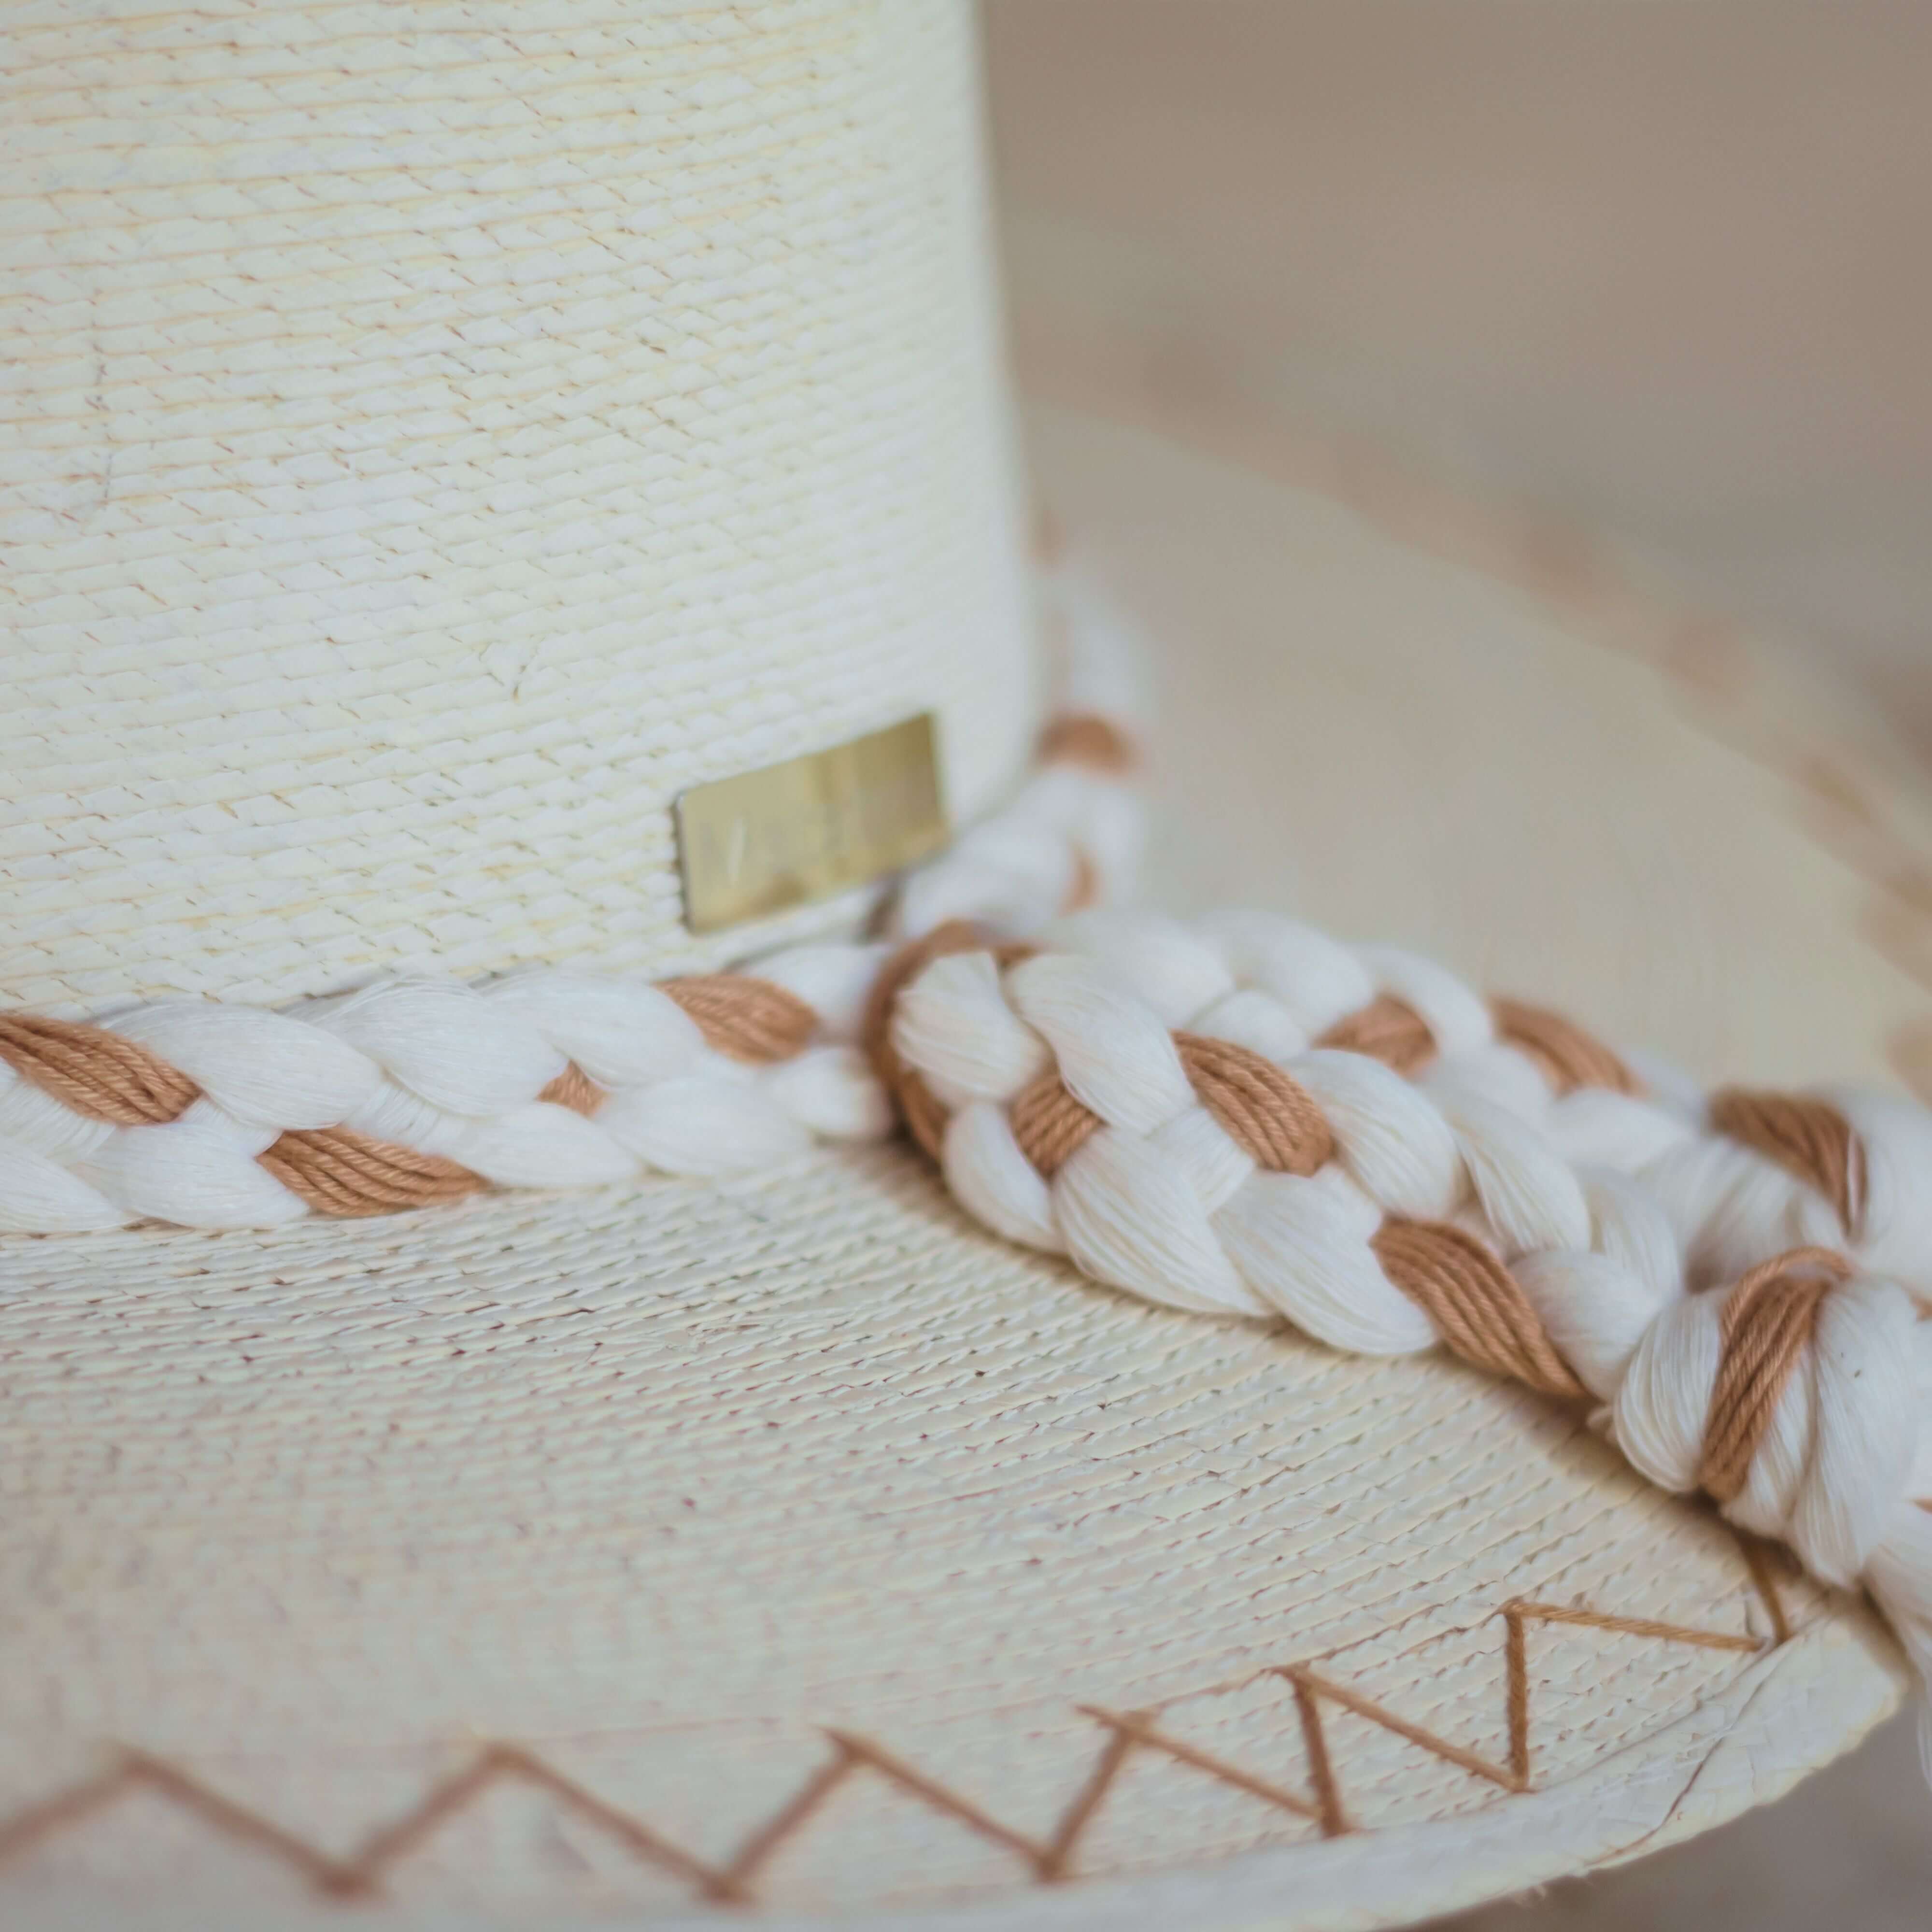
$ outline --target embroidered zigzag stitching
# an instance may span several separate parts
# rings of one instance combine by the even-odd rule
[[[1666,1643],[1750,1653],[1786,1642],[1792,1630],[1764,1553],[1740,1538],[1740,1547],[1772,1628],[1768,1646],[1754,1637],[1515,1598],[1502,1605],[1508,1761],[1500,1764],[1445,1738],[1304,1663],[1268,1666],[1257,1676],[1279,1677],[1293,1688],[1310,1789],[1297,1794],[1168,1732],[1156,1709],[1116,1712],[1090,1705],[1076,1707],[1108,1734],[1082,1784],[1044,1838],[1028,1836],[873,1740],[844,1730],[827,1730],[830,1754],[724,1863],[707,1863],[514,1743],[486,1744],[466,1766],[431,1786],[410,1809],[375,1829],[345,1856],[333,1854],[231,1798],[177,1765],[137,1749],[123,1749],[102,1772],[0,1822],[0,1865],[89,1820],[140,1790],[165,1798],[224,1836],[280,1860],[320,1895],[346,1900],[380,1896],[386,1875],[494,1786],[518,1783],[540,1790],[639,1859],[691,1886],[695,1895],[723,1906],[758,1904],[758,1881],[780,1850],[809,1828],[840,1786],[865,1774],[881,1780],[1012,1854],[1035,1883],[1055,1883],[1076,1876],[1076,1852],[1133,1753],[1154,1752],[1318,1826],[1325,1837],[1353,1831],[1322,1718],[1324,1703],[1352,1712],[1510,1794],[1531,1790],[1532,1729],[1526,1632],[1532,1624],[1598,1629]]]

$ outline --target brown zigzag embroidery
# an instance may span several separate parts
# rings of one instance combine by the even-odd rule
[[[1326,1699],[1512,1794],[1530,1790],[1530,1720],[1526,1628],[1530,1623],[1568,1624],[1708,1648],[1754,1652],[1763,1647],[1752,1636],[1705,1630],[1646,1619],[1624,1618],[1585,1610],[1517,1599],[1503,1605],[1509,1759],[1502,1766],[1402,1717],[1382,1704],[1301,1666],[1282,1666],[1277,1671],[1305,1695],[1304,1723],[1320,1729],[1319,1702]],[[1328,1811],[1332,1817],[1341,1817],[1339,1789],[1330,1772]]]
[[[514,1744],[494,1743],[344,1856],[332,1855],[224,1795],[174,1764],[130,1748],[98,1775],[0,1822],[0,1864],[82,1824],[140,1790],[165,1798],[230,1838],[280,1860],[322,1895],[347,1900],[380,1895],[386,1875],[493,1786],[508,1782],[540,1790],[646,1864],[688,1884],[698,1897],[728,1906],[757,1903],[757,1882],[782,1850],[809,1828],[838,1789],[862,1774],[886,1783],[1012,1855],[1037,1883],[1054,1883],[1075,1876],[1077,1848],[1135,1752],[1159,1754],[1316,1826],[1329,1838],[1352,1830],[1322,1716],[1324,1702],[1347,1710],[1511,1794],[1531,1790],[1531,1700],[1526,1631],[1531,1624],[1578,1627],[1717,1650],[1754,1653],[1765,1648],[1756,1638],[1517,1598],[1502,1605],[1509,1760],[1499,1764],[1433,1732],[1304,1663],[1271,1666],[1257,1674],[1282,1679],[1293,1691],[1311,1789],[1306,1796],[1288,1790],[1163,1730],[1158,1711],[1076,1707],[1108,1733],[1086,1778],[1045,1838],[1029,1838],[868,1737],[829,1730],[831,1755],[721,1865],[707,1863]],[[1740,1550],[1774,1623],[1773,1648],[1791,1634],[1764,1552],[1741,1541]]]

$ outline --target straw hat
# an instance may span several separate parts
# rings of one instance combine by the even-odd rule
[[[953,4],[393,8],[316,2],[230,14],[49,4],[10,20],[8,590],[20,627],[1,738],[0,1059],[0,1462],[8,1500],[0,1699],[0,1889],[18,1926],[680,1923],[759,1904],[780,1924],[1384,1925],[1662,1846],[1778,1795],[1894,1708],[1906,1677],[1892,1633],[1846,1585],[1862,1579],[1916,1644],[1908,1528],[1886,1515],[1832,1574],[1847,1521],[1918,1490],[1866,1468],[1870,1403],[1840,1400],[1853,1317],[1908,1361],[1917,1239],[1910,1118],[1868,1100],[1809,1103],[1807,1150],[1766,1152],[1766,1112],[1706,1112],[1675,1076],[1885,1078],[1878,1045],[1922,1010],[1916,988],[1858,932],[1856,875],[1790,824],[1785,782],[1684,723],[1656,677],[1506,584],[1384,536],[1334,502],[1074,414],[1043,418],[1036,461],[1117,593],[1159,634],[1158,706],[1135,713],[1108,608],[1076,577],[1030,568],[986,255],[968,20]],[[1762,1278],[1793,1324],[1759,1406],[1723,1511],[1658,1486],[1667,1394],[1632,1394],[1658,1333],[1749,1299],[1732,1284],[1797,1230],[1826,1258]],[[1482,1005],[1442,967],[1274,923],[1061,916],[1125,896],[1137,836],[1129,756],[1151,742],[1156,885],[1178,912],[1249,899],[1407,947],[1589,1019]],[[1324,1313],[1315,1223],[1270,1246],[1248,1210],[1351,1214],[1406,1201],[1366,1301],[1355,1261]],[[1216,1250],[1168,1197],[1216,1173]],[[1622,1354],[1591,1324],[1655,1290]],[[889,1093],[944,1165],[884,1133]]]

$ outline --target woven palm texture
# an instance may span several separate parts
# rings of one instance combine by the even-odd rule
[[[1022,768],[1039,716],[1007,413],[997,355],[966,16],[928,3],[875,10],[830,1],[762,9],[555,7],[250,6],[181,10],[49,4],[10,9],[4,27],[10,182],[0,208],[9,380],[6,592],[18,625],[4,776],[9,898],[0,980],[10,1001],[71,1011],[158,989],[281,1000],[424,957],[461,976],[538,957],[662,971],[853,917],[854,902],[702,946],[683,933],[668,806],[680,790],[933,709],[953,813],[980,816]]]
[[[9,1301],[8,1464],[23,1551],[8,1738],[10,1884],[22,1904],[140,1895],[246,1910],[572,1913],[986,1910],[1041,1922],[1391,1922],[1671,1841],[1778,1792],[1894,1703],[1889,1647],[1856,1605],[1822,1594],[1702,1513],[1642,1486],[1574,1419],[1438,1360],[1349,1361],[1270,1332],[1136,1308],[968,1230],[911,1160],[891,1151],[814,1160],[766,1180],[515,1202],[261,1238],[142,1232],[33,1247],[34,1296]],[[1527,706],[1490,740],[1491,784],[1547,797],[1545,857],[1589,862],[1606,927],[1630,928],[1652,882],[1613,854],[1694,808],[1713,845],[1679,844],[1683,908],[1712,974],[1611,997],[1612,1024],[1647,998],[1654,1036],[1687,1050],[1729,1006],[1719,988],[1766,944],[1787,949],[1723,1046],[1759,1049],[1817,1008],[1816,1054],[1869,1071],[1871,1028],[1913,995],[1839,920],[1854,885],[1779,815],[1775,784],[1679,724],[1650,674],[1562,634],[1514,594],[1392,547],[1333,507],[1066,419],[1043,454],[1151,603],[1201,598],[1216,641],[1168,664],[1214,687],[1256,672],[1241,649],[1290,584],[1312,621],[1280,674],[1289,692],[1330,682],[1318,715],[1272,698],[1247,718],[1298,752],[1280,808],[1319,811],[1322,741],[1388,763],[1441,728],[1443,704],[1390,704],[1386,685],[1420,632],[1455,637],[1468,713]],[[1474,944],[1461,896],[1418,893],[1426,850],[1352,869],[1358,913],[1450,949]],[[1179,704],[1168,784],[1217,810],[1264,749]],[[1186,842],[1170,856],[1280,890],[1278,842],[1259,824],[1241,844]],[[1636,752],[1660,781],[1584,812],[1604,766]],[[1780,890],[1713,885],[1737,841]],[[1546,734],[1562,719],[1574,778],[1551,786]],[[1483,908],[1485,932],[1534,914],[1527,873],[1520,904]]]
[[[268,1233],[139,1229],[0,1247],[0,1896],[10,1924],[711,1923],[755,1906],[777,1923],[1361,1926],[1409,1920],[1684,1838],[1775,1795],[1864,1731],[1900,1695],[1887,1639],[1856,1602],[1816,1590],[1712,1516],[1646,1488],[1578,1419],[1437,1359],[1348,1360],[1268,1329],[1142,1308],[975,1231],[896,1149],[812,1155],[754,1178],[498,1197],[352,1226],[300,1222]],[[418,947],[474,972],[538,956],[658,973],[716,956],[677,928],[664,807],[679,784],[884,721],[917,700],[941,717],[956,814],[975,818],[1004,791],[1037,715],[974,201],[968,40],[956,10],[23,11],[8,23],[128,117],[179,85],[221,113],[320,116],[350,144],[290,224],[286,278],[251,256],[248,317],[170,406],[251,401],[248,328],[280,344],[251,435],[283,436],[293,520],[166,534],[187,485],[74,482],[86,397],[151,408],[156,342],[172,340],[120,230],[55,220],[127,200],[136,164],[100,150],[78,187],[44,160],[42,226],[92,238],[102,334],[122,390],[70,358],[28,418],[68,453],[28,470],[20,514],[31,544],[77,545],[58,593],[32,579],[40,639],[30,704],[0,724],[10,746],[80,742],[76,688],[58,679],[115,663],[105,764],[0,759],[11,783],[6,993],[22,1006],[174,991],[267,999],[322,989]],[[1562,1000],[1610,1037],[1649,1041],[1711,1074],[1747,1064],[1763,1078],[1874,1071],[1875,1040],[1918,1010],[1910,984],[1852,929],[1855,881],[1789,824],[1780,784],[1678,718],[1643,667],[1606,655],[1514,590],[1378,536],[1332,502],[1075,416],[1040,424],[1039,466],[1070,519],[1158,633],[1168,900],[1252,897],[1438,952],[1475,978]],[[514,189],[532,279],[484,279],[476,315],[422,310],[466,284],[390,240],[393,326],[345,341],[332,361],[275,333],[300,309],[303,250],[364,246],[396,208]],[[442,478],[440,444],[375,400],[389,350],[449,386],[538,358],[524,416],[490,418]],[[242,148],[158,144],[179,172],[140,250],[184,251],[254,219]],[[328,495],[332,424],[350,420],[322,371],[373,372],[361,436],[376,467],[413,451],[399,497],[354,491],[346,536]],[[404,556],[366,633],[236,640]],[[666,287],[703,293],[701,422],[647,344]],[[578,335],[574,284],[641,249],[632,322]],[[766,197],[810,209],[868,184],[820,250],[798,253]],[[313,790],[274,782],[280,720],[315,746]],[[730,943],[849,927],[838,904]],[[770,462],[712,470],[709,452],[742,433]],[[283,571],[281,587],[199,589],[222,570]],[[628,431],[614,475],[572,440]],[[636,137],[663,126],[712,130],[689,154]],[[794,307],[802,263],[846,305]],[[229,505],[257,446],[220,446]],[[467,130],[444,172],[424,127]],[[737,491],[768,486],[772,508],[740,524]],[[372,765],[387,816],[356,819]]]

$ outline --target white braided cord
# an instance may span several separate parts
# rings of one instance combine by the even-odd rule
[[[1370,1242],[1389,1216],[1448,1222],[1478,1236],[1504,1260],[1558,1351],[1598,1402],[1598,1425],[1646,1478],[1676,1493],[1696,1490],[1720,1359],[1725,1292],[1694,1292],[1678,1228],[1646,1177],[1676,1161],[1742,1172],[1738,1155],[1667,1105],[1600,1094],[1554,1094],[1532,1058],[1495,1039],[1485,1006],[1430,963],[1384,949],[1348,949],[1291,922],[1246,914],[1186,930],[1165,922],[1087,918],[1054,931],[1070,946],[1000,970],[990,953],[956,953],[931,964],[899,995],[893,1044],[949,1112],[941,1160],[950,1190],[979,1219],[1007,1238],[1067,1256],[1089,1276],[1151,1301],[1198,1312],[1276,1316],[1340,1350],[1375,1354],[1417,1352],[1442,1340],[1429,1314],[1389,1278]],[[1932,1495],[1932,1334],[1898,1276],[1921,1294],[1932,1287],[1932,1247],[1922,1240],[1924,1203],[1905,1179],[1932,1136],[1924,1110],[1868,1096],[1852,1104],[1886,1173],[1851,1277],[1831,1291],[1726,1516],[1748,1531],[1784,1540],[1822,1581],[1871,1587],[1922,1672],[1932,1667],[1932,1517],[1917,1500]],[[1338,1157],[1311,1176],[1264,1170],[1221,1126],[1191,1087],[1172,1038],[1174,1030],[1237,1041],[1282,1067],[1316,1100],[1336,1138]],[[1436,1066],[1412,1082],[1364,1056],[1311,1046],[1312,1039],[1382,990],[1423,1010],[1446,1048]],[[1102,1124],[1049,1178],[1031,1166],[1012,1130],[1011,1104],[1048,1069]],[[1739,1245],[1781,1252],[1789,1226],[1816,1219],[1799,1183],[1773,1189],[1754,1174],[1750,1186],[1712,1190],[1725,1214],[1762,1214]],[[1820,1244],[1847,1247],[1834,1218]]]
[[[1932,1112],[1900,1096],[1829,1084],[1811,1090],[1844,1113],[1858,1135],[1865,1168],[1864,1202],[1856,1227],[1847,1231],[1834,1204],[1804,1178],[1710,1126],[1706,1097],[1688,1077],[1652,1055],[1636,1055],[1647,1090],[1637,1096],[1590,1086],[1559,1092],[1534,1058],[1500,1037],[1491,1004],[1437,963],[1396,946],[1347,944],[1300,922],[1263,912],[1224,912],[1192,924],[1104,908],[1054,922],[1046,934],[1054,946],[1103,962],[1108,977],[1142,998],[1169,1026],[1231,1040],[1286,1064],[1342,1018],[1384,994],[1401,999],[1426,1021],[1440,1053],[1414,1083],[1468,1124],[1509,1115],[1534,1129],[1570,1166],[1638,1177],[1666,1214],[1696,1285],[1727,1280],[1792,1247],[1839,1247],[1873,1272],[1898,1277],[1930,1305],[1932,1300]]]
[[[1247,914],[1186,928],[1162,921],[1088,915],[1048,926],[1041,950],[1005,968],[990,951],[958,952],[929,963],[898,994],[891,1031],[898,1054],[946,1110],[941,1166],[956,1198],[997,1234],[1070,1258],[1096,1281],[1192,1312],[1279,1318],[1345,1352],[1416,1353],[1442,1340],[1429,1312],[1388,1276],[1372,1243],[1389,1218],[1450,1223],[1498,1254],[1562,1357],[1598,1402],[1598,1424],[1644,1476],[1675,1492],[1696,1490],[1720,1360],[1724,1294],[1693,1292],[1684,1240],[1652,1178],[1678,1170],[1742,1173],[1739,1156],[1669,1105],[1596,1092],[1554,1093],[1534,1059],[1497,1038],[1486,1005],[1432,964],[1391,949],[1346,947],[1294,922]],[[453,1160],[501,1186],[592,1186],[650,1170],[696,1175],[770,1165],[820,1139],[872,1138],[889,1130],[892,1108],[856,1039],[869,992],[892,948],[885,944],[800,948],[758,962],[758,974],[810,1006],[817,1032],[803,1052],[772,1065],[747,1066],[712,1050],[684,1008],[662,990],[544,968],[482,988],[400,979],[292,1013],[170,1002],[117,1016],[114,1026],[194,1078],[202,1096],[166,1125],[104,1128],[15,1077],[0,1089],[0,1208],[12,1226],[81,1230],[149,1216],[206,1226],[269,1226],[308,1211],[256,1160],[282,1131],[334,1125]],[[1864,1097],[1845,1102],[1876,1145],[1872,1246],[1908,1264],[1890,1271],[1865,1258],[1828,1297],[1726,1515],[1746,1530],[1785,1540],[1821,1580],[1870,1586],[1922,1672],[1932,1664],[1932,1334],[1894,1274],[1922,1293],[1931,1281],[1908,1163],[1929,1131],[1915,1110]],[[1285,1071],[1315,1100],[1334,1137],[1337,1157],[1308,1176],[1262,1168],[1201,1102],[1176,1052],[1175,1030],[1243,1046]],[[1312,1040],[1383,992],[1422,1012],[1445,1050],[1420,1079]],[[1014,1135],[1010,1105],[1049,1070],[1100,1124],[1049,1178],[1034,1168]],[[1799,1183],[1773,1189],[1755,1174],[1710,1192],[1732,1222],[1760,1211],[1764,1225],[1724,1238],[1754,1249],[1816,1217]],[[609,1094],[589,1119],[536,1096],[573,1063]]]
[[[499,1187],[560,1187],[767,1167],[821,1140],[871,1140],[890,1130],[892,1105],[859,1040],[869,995],[897,944],[958,918],[1037,941],[1030,957],[958,951],[928,963],[897,994],[891,1042],[946,1114],[940,1154],[947,1184],[963,1207],[1000,1235],[1070,1258],[1094,1280],[1186,1310],[1280,1318],[1338,1349],[1375,1354],[1420,1352],[1442,1340],[1430,1312],[1388,1276],[1373,1242],[1390,1217],[1462,1228],[1500,1256],[1562,1357],[1598,1403],[1598,1424],[1643,1474],[1671,1491],[1696,1489],[1720,1360],[1724,1294],[1696,1291],[1794,1246],[1844,1252],[1855,1271],[1828,1294],[1726,1514],[1744,1528],[1785,1540],[1823,1581],[1870,1585],[1922,1670],[1932,1658],[1932,1326],[1918,1322],[1913,1295],[1932,1300],[1932,1203],[1917,1181],[1932,1158],[1932,1116],[1882,1096],[1832,1094],[1861,1140],[1865,1181],[1858,1227],[1803,1178],[1710,1129],[1695,1093],[1652,1068],[1648,1096],[1556,1084],[1538,1058],[1503,1037],[1491,1005],[1436,964],[1396,948],[1347,946],[1290,920],[1237,912],[1190,926],[1103,910],[1054,917],[1076,890],[1121,890],[1138,848],[1138,805],[1117,775],[1068,764],[1041,771],[1000,814],[900,885],[889,941],[794,948],[749,969],[809,1009],[812,1037],[784,1058],[750,1064],[712,1048],[698,1021],[664,989],[544,967],[479,986],[416,974],[278,1012],[213,1003],[160,1001],[106,1016],[102,1024],[188,1076],[200,1096],[164,1124],[112,1126],[0,1067],[0,1227],[79,1232],[152,1218],[205,1227],[272,1226],[310,1210],[259,1159],[284,1133],[334,1127],[454,1163]],[[1307,1175],[1262,1168],[1202,1102],[1177,1052],[1176,1031],[1234,1042],[1289,1074],[1326,1120],[1336,1157]],[[1050,1071],[1099,1124],[1050,1176],[1036,1169],[1014,1135],[1011,1104]],[[1435,1052],[1416,1078],[1319,1040],[1384,995],[1420,1016]],[[1109,655],[1105,607],[1066,593],[1056,613],[1081,676],[1103,685]],[[541,1096],[572,1067],[602,1091],[587,1115]],[[1090,716],[1118,712],[1118,693],[1080,694]]]

